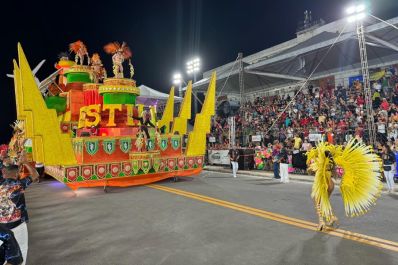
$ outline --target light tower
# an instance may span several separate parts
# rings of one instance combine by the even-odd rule
[[[195,57],[187,62],[186,65],[187,69],[187,74],[192,75],[193,75],[194,79],[194,83],[196,83],[196,74],[199,72],[200,68],[201,61],[199,57]],[[197,113],[199,108],[198,103],[199,102],[194,102],[194,113]],[[198,99],[197,92],[195,92],[193,91],[192,95],[197,99]]]
[[[366,5],[362,4],[358,4],[348,8],[345,12],[349,15],[348,20],[350,22],[356,22],[356,28],[359,46],[360,55],[361,61],[361,67],[363,78],[363,86],[365,97],[366,112],[367,118],[367,123],[369,138],[369,142],[374,148],[376,143],[376,132],[374,120],[372,100],[372,95],[370,85],[369,73],[366,47],[364,27],[362,22],[365,17],[367,13],[367,9]]]
[[[200,58],[196,57],[196,58],[190,60],[186,63],[187,69],[187,74],[191,75],[192,73],[194,77],[194,82],[196,82],[196,73],[199,72],[200,68]]]
[[[179,85],[179,96],[182,97],[183,97],[182,92],[182,83],[183,81],[181,73],[175,73],[173,76],[173,84],[175,85]]]

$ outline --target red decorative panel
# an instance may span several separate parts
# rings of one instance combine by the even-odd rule
[[[197,161],[198,166],[202,166],[203,164],[203,157],[197,157],[196,159],[196,163]]]
[[[164,171],[164,169],[167,163],[166,159],[161,159],[160,164],[160,168],[159,169],[160,171]]]
[[[107,166],[104,164],[99,164],[101,165],[97,165],[96,168],[96,175],[99,176],[97,177],[101,179],[105,177],[107,173]]]
[[[185,160],[184,157],[180,157],[179,159],[178,157],[178,167],[181,169],[183,169],[185,164]]]
[[[82,166],[82,175],[85,180],[90,180],[92,175],[93,175],[93,166],[89,165],[91,166]]]
[[[123,165],[123,171],[126,175],[130,175],[132,168],[132,166],[130,162],[123,162],[122,167]]]
[[[67,168],[66,170],[66,174],[68,181],[72,182],[76,181],[78,176],[79,172],[78,168],[74,167],[75,168]]]
[[[189,168],[193,168],[193,167],[195,163],[195,159],[192,157],[188,157],[187,159],[187,163],[189,167]]]
[[[111,175],[115,177],[119,175],[120,171],[121,171],[120,164],[111,164],[110,167],[110,171]]]
[[[176,167],[176,162],[174,158],[170,158],[172,159],[168,159],[168,167],[170,170],[174,170],[175,165]]]

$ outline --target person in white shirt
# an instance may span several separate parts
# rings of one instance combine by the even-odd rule
[[[286,149],[282,143],[281,145],[282,147],[280,152],[278,156],[278,160],[280,164],[280,182],[283,183],[287,183],[289,182],[288,167],[288,154]]]
[[[239,157],[239,152],[234,146],[229,152],[230,159],[232,167],[233,175],[234,178],[238,177],[237,176],[238,166],[239,168],[238,162],[240,155]]]

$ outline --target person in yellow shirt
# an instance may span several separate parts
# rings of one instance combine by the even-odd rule
[[[323,114],[321,114],[318,119],[318,121],[320,124],[324,124],[326,120],[326,116]]]
[[[300,150],[302,142],[302,140],[296,132],[294,139],[294,150]]]

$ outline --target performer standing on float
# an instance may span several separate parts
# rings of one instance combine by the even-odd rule
[[[122,78],[124,77],[123,70],[124,70],[123,66],[123,62],[126,60],[130,59],[132,55],[132,53],[130,49],[124,41],[121,45],[119,42],[112,42],[104,46],[105,53],[112,54],[113,68],[114,77],[117,78]],[[130,61],[129,62],[130,69],[130,73],[131,79],[134,74],[134,69]]]
[[[333,212],[330,201],[330,196],[334,189],[334,183],[332,177],[336,175],[336,168],[340,167],[343,171],[340,188],[343,199],[345,211],[347,216],[352,217],[358,216],[366,213],[380,195],[382,190],[381,175],[381,160],[373,151],[372,146],[367,146],[360,140],[353,138],[345,147],[332,145],[324,142],[321,142],[307,153],[307,161],[309,171],[315,172],[315,177],[311,195],[314,201],[319,220],[318,231],[324,230],[329,226],[338,225],[338,220]]]

